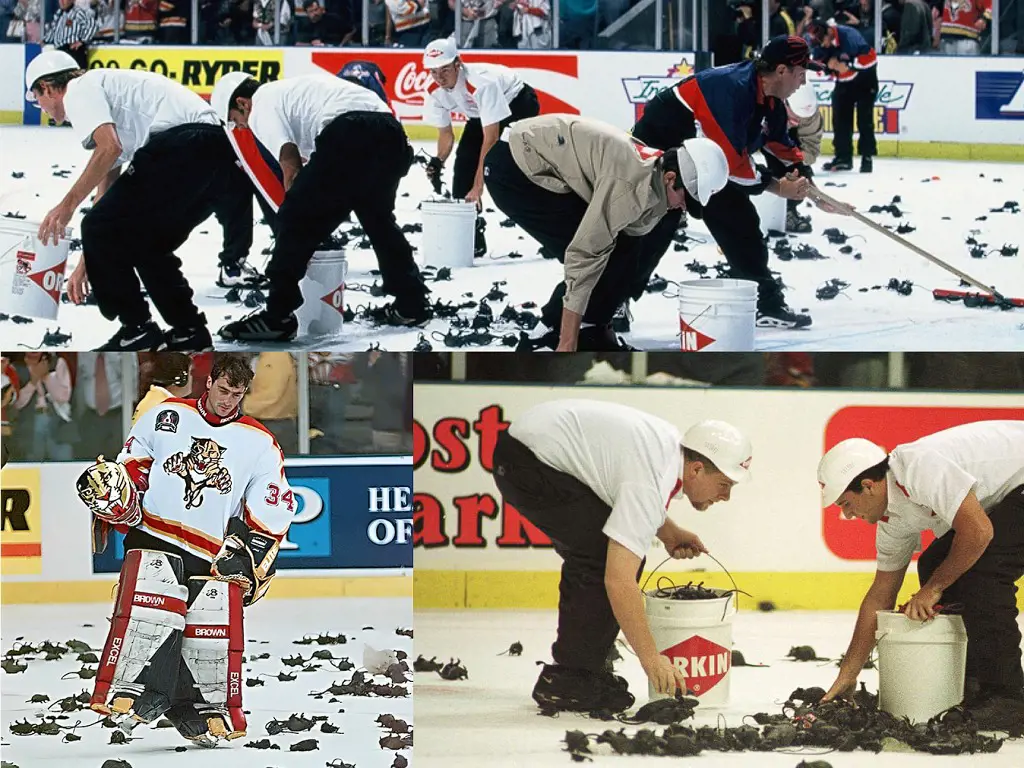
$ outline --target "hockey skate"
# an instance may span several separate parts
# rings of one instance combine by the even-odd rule
[[[540,707],[565,711],[582,711],[607,710],[614,712],[624,711],[633,705],[635,698],[628,690],[628,685],[624,678],[604,672],[597,672],[558,665],[545,664],[531,695]]]
[[[228,724],[228,720],[224,713],[212,707],[201,712],[194,703],[177,704],[164,714],[183,737],[201,747],[212,748],[221,742],[236,739],[245,735],[245,731],[232,731]]]

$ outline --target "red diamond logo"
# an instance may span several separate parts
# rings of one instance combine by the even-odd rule
[[[339,313],[343,313],[344,307],[344,290],[345,286],[342,282],[332,291],[326,295],[322,296],[320,300],[332,307]]]
[[[31,273],[27,276],[40,286],[51,298],[54,302],[58,302],[64,279],[64,272],[67,259],[41,272]]]
[[[694,352],[702,349],[714,343],[716,339],[710,337],[689,325],[684,319],[680,318],[681,344],[681,350]]]
[[[725,676],[731,667],[731,651],[699,635],[695,635],[675,645],[661,651],[680,671],[687,683],[688,687],[698,698],[714,688]]]

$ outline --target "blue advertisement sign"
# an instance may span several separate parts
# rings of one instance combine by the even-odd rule
[[[1024,71],[1006,72],[976,72],[976,105],[975,118],[981,120],[1024,120]]]
[[[378,569],[411,568],[413,564],[412,535],[412,457],[297,458],[286,461],[286,476],[298,502],[291,526],[279,552],[277,564],[279,569]],[[93,556],[94,573],[119,572],[124,555],[123,535],[113,534],[105,552]]]

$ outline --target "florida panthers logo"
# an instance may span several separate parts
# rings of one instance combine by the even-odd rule
[[[188,454],[181,452],[172,455],[164,462],[164,469],[168,474],[180,476],[184,482],[184,498],[186,510],[200,506],[203,500],[202,493],[206,488],[210,488],[222,494],[230,493],[232,483],[230,473],[220,462],[227,449],[210,439],[192,437],[192,445]]]

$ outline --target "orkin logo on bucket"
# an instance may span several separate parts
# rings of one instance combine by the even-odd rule
[[[41,287],[51,298],[55,302],[59,302],[60,293],[62,288],[66,263],[66,259],[40,272],[27,271],[26,276]],[[17,258],[20,266],[23,260],[35,260],[35,254],[18,251]]]
[[[320,298],[321,301],[335,309],[339,313],[343,313],[344,307],[344,291],[345,285],[343,281],[332,291]]]
[[[679,670],[686,679],[688,688],[699,697],[711,690],[725,677],[731,667],[731,651],[699,635],[694,635],[679,643],[661,651]]]
[[[690,326],[684,319],[680,318],[681,346],[681,351],[699,351],[708,346],[715,343],[715,339]]]

